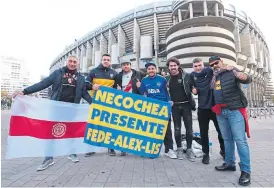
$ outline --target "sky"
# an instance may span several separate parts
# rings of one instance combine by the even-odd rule
[[[107,1],[85,0],[8,0],[4,1],[0,1],[0,21],[1,25],[0,34],[0,56],[12,56],[20,58],[26,62],[30,72],[32,81],[38,81],[41,75],[48,75],[50,65],[57,56],[64,50],[66,46],[72,44],[75,39],[79,39],[92,30],[100,26],[104,23],[135,7],[156,1],[157,0],[111,0]],[[223,2],[233,4],[237,9],[245,11],[262,31],[268,44],[272,60],[274,55],[273,51],[274,47],[274,38],[272,21],[270,16],[272,12],[271,0],[262,0],[258,1],[252,0],[223,0]],[[274,68],[273,61],[272,62],[272,69]]]

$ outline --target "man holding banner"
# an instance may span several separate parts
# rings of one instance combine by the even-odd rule
[[[55,71],[43,80],[40,82],[26,88],[21,92],[14,93],[12,97],[16,97],[18,95],[28,95],[42,90],[52,85],[52,89],[51,100],[61,101],[71,103],[80,103],[81,98],[83,98],[90,104],[92,103],[92,99],[86,90],[85,79],[78,71],[77,73],[77,68],[79,64],[78,58],[72,55],[68,57],[66,66]],[[46,157],[42,164],[37,168],[38,171],[45,170],[50,166],[54,164],[53,157]],[[76,154],[73,154],[68,157],[73,162],[80,162]]]
[[[148,76],[143,79],[142,82],[137,82],[137,86],[139,90],[142,95],[146,94],[147,96],[148,97],[163,101],[169,102],[171,105],[173,104],[167,91],[167,89],[166,84],[167,84],[166,80],[163,76],[157,75],[157,68],[155,64],[153,63],[146,63],[145,67],[146,67],[148,74]],[[173,150],[173,144],[171,126],[171,121],[169,118],[169,120],[166,133],[164,140],[165,150],[165,155],[171,158],[172,159],[176,159],[177,157]]]
[[[94,96],[94,92],[98,90],[99,88],[99,86],[104,86],[117,89],[118,83],[117,76],[118,76],[117,72],[113,69],[111,67],[111,56],[108,54],[103,54],[102,57],[101,62],[99,66],[91,70],[89,74],[86,79],[87,87],[88,90],[91,90],[91,94],[92,98]],[[117,154],[116,153],[113,149],[109,149],[109,152],[110,156],[114,156]],[[88,153],[84,156],[88,157],[94,154],[94,152],[89,152],[91,153]],[[124,153],[121,155],[125,155]]]

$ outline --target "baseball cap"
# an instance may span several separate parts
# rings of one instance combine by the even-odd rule
[[[131,64],[131,61],[126,59],[122,59],[121,61],[121,65],[125,63],[127,63]]]
[[[209,63],[210,63],[217,60],[221,60],[222,59],[218,56],[211,56],[209,59]]]
[[[152,65],[156,67],[154,68],[157,68],[156,64],[152,62],[149,62],[145,64],[146,69],[150,66]]]

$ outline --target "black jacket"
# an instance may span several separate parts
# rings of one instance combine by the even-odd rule
[[[181,82],[182,86],[182,88],[184,88],[186,94],[189,102],[191,106],[193,111],[197,110],[196,109],[196,103],[192,95],[192,89],[194,85],[193,83],[193,79],[192,79],[190,74],[187,73],[181,69],[178,70],[182,72],[182,79],[183,81]],[[171,77],[170,75],[166,77],[167,81],[167,88],[169,92],[169,84]]]
[[[24,89],[23,92],[26,95],[34,93],[42,90],[52,85],[51,101],[52,100],[60,101],[59,100],[62,89],[62,79],[66,71],[65,72],[65,67],[55,70],[55,71],[47,77],[38,83],[35,84]],[[89,94],[86,89],[85,79],[84,76],[77,72],[76,75],[77,75],[76,88],[76,92],[75,96],[74,103],[80,103],[81,99],[82,98],[86,100],[90,105],[92,101],[92,100],[91,96]]]
[[[113,69],[109,67],[109,68],[104,67],[101,63],[100,65],[95,68],[91,70],[86,79],[86,82],[87,90],[93,90],[92,89],[93,84],[97,84],[103,86],[115,88],[117,88],[117,72]],[[94,92],[92,91],[91,94],[93,97]]]
[[[231,110],[236,110],[238,109],[247,107],[248,103],[246,98],[243,92],[240,87],[240,83],[244,84],[248,84],[252,82],[252,79],[249,75],[247,80],[243,81],[236,78],[233,72],[234,71],[227,71],[217,75],[220,77],[220,81],[223,95],[224,102],[228,107]]]
[[[132,70],[132,78],[131,76],[132,84],[132,93],[139,94],[140,94],[138,89],[136,85],[137,82],[139,79],[140,83],[145,76],[145,74],[143,72],[137,71],[133,69]],[[122,71],[118,74],[117,79],[117,83],[121,88],[122,86],[122,81],[123,71]]]

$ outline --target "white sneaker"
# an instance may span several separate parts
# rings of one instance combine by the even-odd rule
[[[167,156],[171,158],[172,159],[177,159],[177,156],[173,150],[169,149],[170,150],[166,153],[164,154]]]

